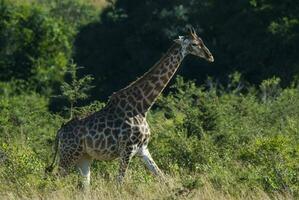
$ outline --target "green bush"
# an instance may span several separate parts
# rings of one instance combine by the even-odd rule
[[[57,131],[63,121],[60,116],[51,114],[48,110],[48,100],[44,97],[28,90],[18,91],[21,88],[14,88],[21,85],[21,83],[15,84],[13,81],[11,84],[5,83],[0,83],[2,91],[0,93],[1,97],[0,102],[0,150],[5,153],[6,159],[0,165],[0,180],[2,184],[1,191],[8,191],[12,188],[19,192],[23,192],[31,190],[33,188],[38,188],[43,184],[44,168],[51,153],[51,144],[52,144]]]
[[[261,187],[267,191],[285,191],[298,195],[298,140],[299,114],[298,107],[299,103],[298,99],[299,91],[295,88],[280,89],[280,92],[271,97],[271,101],[264,101],[264,90],[251,90],[245,94],[226,92],[221,89],[198,88],[191,82],[185,82],[180,77],[173,87],[174,92],[169,95],[159,99],[158,109],[151,112],[150,120],[153,132],[153,140],[150,144],[150,148],[157,159],[161,158],[160,163],[164,170],[168,170],[172,173],[179,173],[187,170],[191,173],[197,172],[208,177],[213,182],[214,186],[234,190],[239,187],[248,187],[252,188]],[[270,79],[261,83],[269,82],[274,79]]]
[[[16,79],[20,79],[28,81],[39,90],[46,92],[56,83],[62,81],[66,67],[72,52],[72,39],[75,32],[73,27],[64,23],[64,21],[51,17],[47,9],[37,4],[15,4],[8,0],[0,0],[0,58],[1,56],[0,67],[1,72],[0,76],[0,80],[5,81]]]

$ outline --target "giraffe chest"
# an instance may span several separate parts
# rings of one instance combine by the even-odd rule
[[[121,128],[121,135],[120,139],[121,141],[131,143],[129,144],[140,146],[146,142],[147,142],[150,136],[150,133],[149,126],[145,118],[137,116],[137,117],[128,118],[123,121]]]

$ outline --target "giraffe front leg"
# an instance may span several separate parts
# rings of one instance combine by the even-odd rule
[[[130,161],[133,156],[133,148],[131,147],[126,148],[121,154],[120,163],[119,171],[119,174],[117,178],[117,182],[120,184],[122,183],[126,173]]]
[[[158,176],[163,179],[164,179],[164,175],[163,173],[156,164],[153,159],[147,147],[143,147],[139,150],[139,154],[142,158],[147,167],[154,175]]]

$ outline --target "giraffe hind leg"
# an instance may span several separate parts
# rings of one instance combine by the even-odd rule
[[[80,148],[75,149],[71,148],[62,148],[60,152],[59,170],[59,175],[61,176],[65,176],[69,174],[71,167],[73,167],[81,158],[83,154],[82,149]]]
[[[72,156],[64,153],[65,154],[61,154],[59,164],[58,170],[59,168],[59,175],[63,177],[67,176],[69,173],[71,168],[74,163],[73,158]]]
[[[123,183],[123,180],[125,176],[126,172],[128,168],[129,163],[131,159],[134,155],[133,151],[133,147],[131,146],[129,146],[121,152],[120,162],[119,173],[118,178],[117,176],[117,181],[119,184]]]

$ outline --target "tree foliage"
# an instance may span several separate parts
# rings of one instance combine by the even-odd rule
[[[82,28],[76,40],[75,46],[76,50],[75,61],[86,68],[85,73],[92,73],[96,79],[96,84],[101,86],[95,88],[93,96],[100,93],[100,97],[104,99],[112,93],[135,79],[152,66],[169,47],[173,40],[179,35],[186,34],[186,25],[193,25],[214,55],[216,63],[210,64],[195,58],[187,58],[179,72],[183,76],[189,79],[196,79],[200,84],[210,75],[223,83],[227,82],[227,75],[238,71],[251,83],[255,84],[272,77],[276,76],[280,78],[284,86],[290,83],[299,70],[298,50],[299,36],[299,14],[297,1],[293,0],[280,2],[268,0],[264,1],[254,0],[231,1],[211,0],[198,1],[194,0],[189,1],[171,0],[152,1],[148,0],[140,1],[118,0],[116,3],[103,11],[100,22],[90,24]]]
[[[1,0],[0,5],[0,59],[1,57],[0,66],[1,73],[0,76],[0,80],[5,81],[16,79],[21,79],[33,82],[40,89],[48,89],[47,87],[52,85],[57,82],[61,81],[64,75],[66,65],[71,54],[72,45],[70,37],[73,35],[74,31],[71,27],[65,26],[63,21],[50,17],[46,10],[38,5],[32,6],[26,4],[15,6],[11,1]]]
[[[1,72],[0,77],[0,81],[23,80],[28,82],[38,90],[43,93],[50,94],[57,91],[58,86],[63,80],[72,56],[73,46],[73,40],[78,27],[94,20],[97,14],[95,9],[89,4],[79,1],[44,1],[28,3],[17,3],[11,0],[0,0],[0,68]]]

